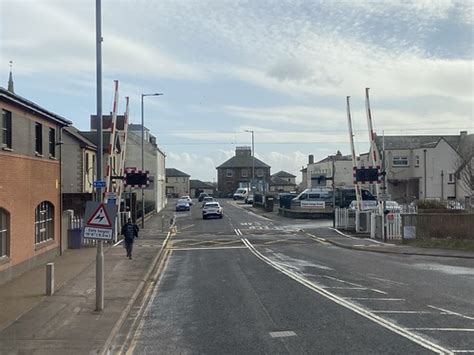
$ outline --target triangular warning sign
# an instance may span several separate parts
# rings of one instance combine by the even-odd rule
[[[90,226],[102,227],[111,228],[112,226],[110,219],[105,208],[104,204],[100,204],[96,210],[91,216],[91,218],[87,221],[87,225]]]

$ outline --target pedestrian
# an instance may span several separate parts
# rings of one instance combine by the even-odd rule
[[[124,237],[124,244],[127,254],[126,256],[130,259],[132,259],[132,255],[133,243],[135,238],[138,238],[138,233],[139,229],[137,225],[133,223],[132,222],[130,218],[129,217],[127,223],[123,225],[121,232],[121,233]]]

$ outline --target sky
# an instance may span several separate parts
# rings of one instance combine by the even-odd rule
[[[140,97],[142,93],[162,92],[163,96],[145,98],[145,124],[157,138],[159,146],[167,155],[166,165],[187,172],[192,178],[208,181],[216,180],[216,167],[234,155],[235,146],[251,145],[251,134],[245,130],[254,130],[255,156],[270,165],[272,173],[283,169],[301,178],[300,170],[312,153],[317,161],[339,150],[344,154],[350,154],[346,104],[346,97],[350,96],[356,154],[367,152],[369,146],[364,96],[366,87],[370,87],[370,100],[375,129],[378,135],[458,134],[462,129],[474,133],[473,36],[474,6],[472,1],[343,1],[273,0],[102,0],[103,70],[103,112],[111,112],[113,96],[113,80],[119,80],[120,96],[119,111],[125,111],[125,97],[130,96],[130,122],[140,123]],[[0,86],[6,87],[11,59],[16,93],[70,120],[81,130],[89,130],[89,117],[96,112],[95,0],[0,0]]]

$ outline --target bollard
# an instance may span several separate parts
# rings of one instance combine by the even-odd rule
[[[161,227],[161,231],[163,234],[164,230],[164,221],[165,217],[166,216],[162,215]]]
[[[51,296],[54,294],[54,263],[50,263],[46,264],[46,295]]]

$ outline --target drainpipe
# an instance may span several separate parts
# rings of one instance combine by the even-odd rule
[[[441,174],[441,201],[444,201],[444,172],[442,169]]]
[[[424,192],[423,199],[425,200],[427,196],[427,167],[426,160],[427,150],[425,149],[423,150],[424,156],[424,189],[423,194]]]

